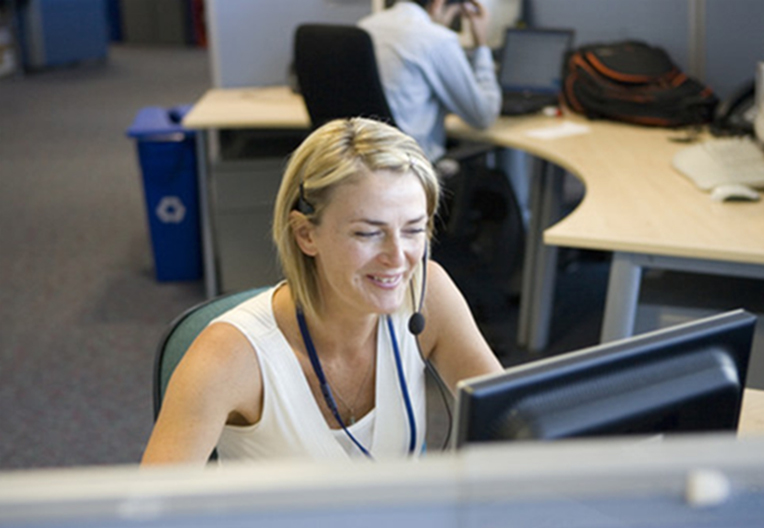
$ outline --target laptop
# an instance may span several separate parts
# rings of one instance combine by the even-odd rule
[[[505,34],[504,44],[499,54],[498,80],[503,94],[502,115],[520,115],[538,112],[546,106],[557,105],[562,82],[562,65],[564,54],[572,47],[574,31],[567,29],[529,29],[507,28]]]

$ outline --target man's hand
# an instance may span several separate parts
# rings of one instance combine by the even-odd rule
[[[433,0],[427,10],[432,20],[437,23],[445,26],[450,27],[457,15],[462,11],[462,7],[460,3],[452,4],[446,4],[446,0]]]
[[[487,38],[489,27],[489,16],[488,12],[482,4],[477,0],[469,0],[461,3],[461,13],[464,19],[468,20],[472,34],[473,40],[475,46],[483,46],[487,45]]]

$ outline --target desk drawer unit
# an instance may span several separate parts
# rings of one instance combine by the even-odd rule
[[[213,228],[216,235],[219,276],[221,292],[231,292],[253,287],[270,285],[280,280],[281,276],[274,245],[271,241],[271,231],[273,207],[285,164],[285,157],[275,157],[244,160],[217,162],[211,167]]]

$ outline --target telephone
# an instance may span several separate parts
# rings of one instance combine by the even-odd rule
[[[755,82],[750,80],[739,87],[729,98],[718,105],[715,111],[714,119],[710,127],[711,133],[716,136],[745,135],[754,135],[754,122],[756,115],[755,92]]]

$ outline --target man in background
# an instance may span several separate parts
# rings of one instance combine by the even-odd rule
[[[374,45],[383,86],[394,118],[399,127],[418,141],[431,161],[437,162],[446,151],[445,116],[453,112],[474,128],[488,128],[500,114],[501,92],[496,79],[493,58],[487,43],[489,20],[487,12],[481,3],[475,0],[447,4],[445,0],[400,0],[390,8],[373,14],[361,20],[358,25],[370,34]],[[468,24],[474,47],[468,54],[462,47],[458,34],[448,27],[457,15],[461,15],[463,23]]]

